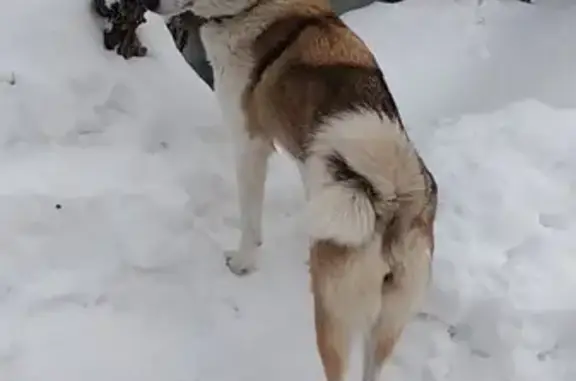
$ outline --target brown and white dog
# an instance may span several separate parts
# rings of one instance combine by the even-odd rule
[[[365,335],[364,381],[376,381],[385,360],[391,353],[404,327],[417,308],[427,289],[434,246],[434,224],[437,201],[437,185],[407,135],[395,103],[375,59],[365,44],[330,9],[327,0],[160,0],[153,11],[167,16],[189,10],[206,20],[200,34],[215,75],[215,90],[225,121],[232,129],[237,151],[237,173],[241,221],[241,239],[238,250],[228,257],[228,266],[236,275],[245,274],[255,269],[257,252],[261,242],[261,217],[268,158],[277,144],[290,154],[298,165],[306,191],[310,229],[310,263],[318,349],[328,381],[342,381],[346,373],[351,341],[358,334]]]

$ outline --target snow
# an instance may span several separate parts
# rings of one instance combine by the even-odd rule
[[[306,242],[301,220],[303,193],[295,167],[281,155],[271,162],[264,217],[265,241],[258,273],[238,279],[224,267],[223,252],[235,246],[239,231],[230,139],[209,89],[192,73],[174,47],[161,19],[151,14],[141,32],[142,42],[151,49],[148,57],[128,61],[103,49],[99,23],[91,14],[86,0],[30,0],[7,3],[0,19],[0,227],[0,381],[136,381],[210,381],[323,379],[314,341],[306,258]],[[531,6],[514,0],[486,0],[479,8],[475,0],[409,0],[395,5],[376,4],[346,15],[346,21],[370,44],[380,61],[413,137],[438,180],[441,192],[433,282],[422,312],[411,322],[381,379],[425,381],[567,381],[576,379],[576,297],[576,85],[576,51],[570,42],[576,33],[576,5],[570,0],[542,0]]]

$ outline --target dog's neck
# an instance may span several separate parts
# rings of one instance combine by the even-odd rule
[[[205,23],[213,23],[220,24],[226,21],[245,16],[268,0],[255,0],[251,4],[237,12],[230,14],[217,15],[203,18]]]

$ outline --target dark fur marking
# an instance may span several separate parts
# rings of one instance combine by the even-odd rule
[[[400,120],[400,115],[397,106],[385,81],[381,70],[375,66],[356,66],[343,64],[320,65],[316,66],[299,64],[291,68],[295,75],[300,76],[303,82],[309,82],[311,86],[323,88],[324,97],[316,111],[314,118],[317,123],[323,123],[325,118],[346,112],[359,112],[365,110],[373,111],[392,120]]]
[[[395,276],[392,270],[391,272],[386,273],[383,278],[382,280],[382,284],[381,289],[382,287],[382,293],[384,293],[387,289],[388,288],[394,285],[395,281]]]
[[[345,160],[339,153],[335,152],[327,158],[327,166],[331,175],[335,181],[342,183],[351,188],[357,189],[367,195],[369,199],[373,204],[381,199],[380,195],[372,183],[367,178],[351,168]]]
[[[293,44],[306,29],[312,26],[322,26],[339,21],[335,14],[329,13],[318,16],[292,16],[281,19],[272,24],[256,38],[254,45],[255,55],[257,63],[251,75],[250,90],[254,89],[260,81],[265,70],[281,57],[284,52]]]

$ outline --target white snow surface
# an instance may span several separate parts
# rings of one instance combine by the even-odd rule
[[[308,278],[306,240],[302,221],[303,193],[294,164],[278,155],[270,165],[264,220],[264,244],[258,272],[244,279],[233,276],[224,265],[223,251],[234,248],[238,238],[238,215],[230,138],[211,92],[181,59],[161,19],[151,14],[139,33],[151,54],[127,61],[103,48],[99,22],[90,12],[88,0],[31,0],[6,2],[0,15],[0,318],[0,381],[198,381],[323,380],[321,365],[316,352]],[[441,191],[433,281],[424,307],[408,327],[381,380],[430,381],[571,381],[576,379],[576,47],[576,4],[571,0],[539,0],[533,6],[512,0],[437,0],[410,0],[394,5],[375,4],[347,15],[345,19],[367,42],[378,57],[413,138],[437,179]],[[356,364],[351,379],[360,379]]]

